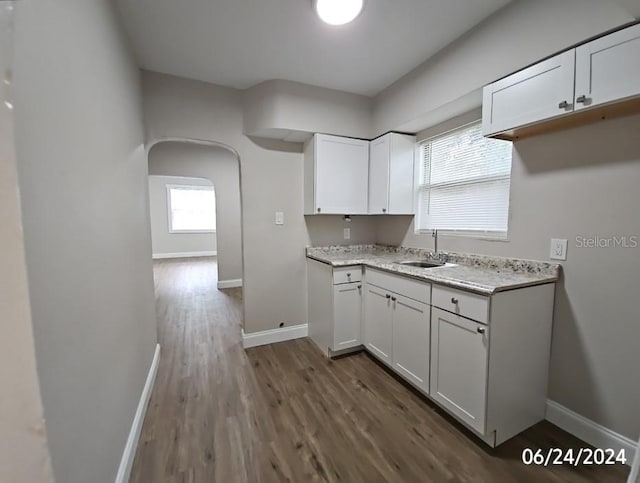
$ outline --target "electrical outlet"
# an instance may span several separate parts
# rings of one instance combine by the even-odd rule
[[[350,229],[351,228],[344,228],[343,233],[344,231],[344,239],[347,240],[351,238]]]
[[[551,239],[550,250],[550,258],[557,260],[567,260],[567,245],[568,243],[566,239]]]
[[[284,213],[280,211],[276,211],[278,212],[275,212],[275,224],[278,225],[284,225]]]

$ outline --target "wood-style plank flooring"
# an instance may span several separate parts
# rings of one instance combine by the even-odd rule
[[[245,350],[241,346],[241,289],[217,291],[215,258],[156,261],[155,276],[159,338],[162,348],[159,372],[144,424],[130,480],[137,483],[188,482],[368,482],[624,482],[629,467],[527,467],[520,461],[523,448],[580,447],[585,444],[545,421],[492,451],[458,424],[362,353],[328,361],[307,338]]]

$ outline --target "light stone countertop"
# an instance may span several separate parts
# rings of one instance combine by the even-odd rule
[[[403,265],[394,262],[405,260],[426,260],[433,257],[428,250],[376,245],[354,245],[350,246],[307,247],[307,257],[336,267],[358,265],[362,265],[431,282],[486,295],[513,289],[554,282],[558,280],[561,265],[553,263],[450,252],[440,252],[448,256],[449,263],[445,266],[432,268],[422,268]]]

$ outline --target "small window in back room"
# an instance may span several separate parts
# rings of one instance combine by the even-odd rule
[[[416,220],[416,232],[430,232],[437,229],[454,234],[485,236],[500,238],[506,238],[508,229],[510,182],[512,154],[512,142],[483,138],[480,121],[420,142],[419,148],[421,162],[418,180],[418,210]]]
[[[216,231],[216,205],[215,194],[213,186],[167,185],[167,197],[169,224],[169,233],[211,233]]]

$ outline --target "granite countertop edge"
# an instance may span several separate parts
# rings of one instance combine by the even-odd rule
[[[362,265],[395,274],[410,277],[417,280],[435,283],[455,288],[485,295],[489,295],[510,290],[556,282],[559,277],[560,265],[543,262],[521,261],[525,263],[539,263],[547,270],[540,273],[527,273],[510,270],[455,264],[457,265],[425,269],[402,266],[390,260],[380,260],[381,255],[389,259],[391,254],[406,258],[407,254],[388,250],[381,253],[367,253],[349,252],[354,258],[343,258],[337,259],[329,253],[317,253],[324,248],[313,247],[316,253],[305,253],[308,258],[336,267]],[[473,278],[487,279],[489,283],[483,283],[463,278],[466,274]],[[500,258],[485,257],[490,261]]]

